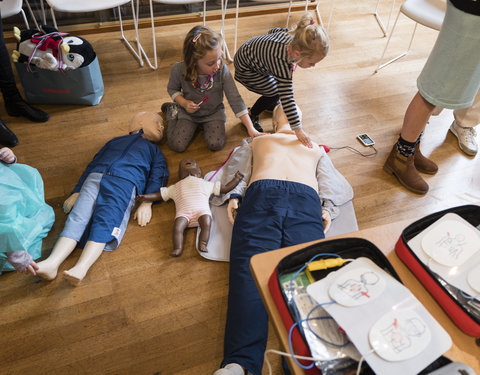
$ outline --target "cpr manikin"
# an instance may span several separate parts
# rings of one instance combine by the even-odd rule
[[[153,142],[159,142],[163,136],[163,121],[157,113],[141,112],[134,116],[129,126],[130,134],[115,138],[106,143],[89,164],[74,189],[70,197],[65,201],[63,206],[65,213],[70,212],[64,228],[49,257],[38,264],[39,268],[36,274],[47,280],[52,280],[57,276],[58,268],[77,246],[84,246],[82,254],[74,267],[62,273],[74,285],[78,285],[103,251],[116,249],[123,237],[137,194],[156,192],[168,182],[169,173],[163,153]],[[145,226],[150,220],[152,215],[151,202],[143,202],[137,209],[134,216],[140,226]]]
[[[224,342],[224,357],[220,368],[214,375],[228,375],[240,373],[245,370],[254,375],[260,375],[268,336],[268,324],[267,315],[249,268],[250,259],[253,255],[284,247],[324,238],[324,234],[330,223],[339,214],[339,207],[354,198],[351,186],[334,167],[323,148],[315,145],[311,148],[306,147],[299,141],[290,127],[282,109],[279,105],[274,111],[273,120],[276,133],[254,138],[251,142],[245,141],[232,155],[224,167],[222,178],[228,180],[235,171],[240,171],[245,177],[230,193],[218,199],[212,197],[212,204],[220,204],[229,199],[229,219],[234,222],[231,241],[228,306]],[[240,207],[238,200],[243,197]]]
[[[176,213],[173,230],[173,250],[170,255],[175,257],[181,255],[183,251],[183,246],[184,232],[187,227],[196,227],[200,226],[201,230],[198,247],[200,251],[206,252],[209,238],[212,218],[209,202],[209,199],[212,194],[217,195],[226,193],[234,188],[241,180],[243,176],[237,172],[228,184],[222,185],[220,181],[214,182],[207,181],[202,178],[202,172],[195,159],[190,158],[186,158],[181,160],[179,167],[179,181],[175,184],[166,188],[162,188],[158,193],[139,195],[138,200],[142,202],[149,201],[162,200],[166,201],[170,199],[174,200],[176,207]]]

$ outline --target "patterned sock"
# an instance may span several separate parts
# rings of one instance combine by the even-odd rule
[[[397,151],[402,155],[406,157],[410,157],[414,155],[415,146],[416,146],[419,141],[420,137],[418,138],[416,142],[409,142],[405,140],[400,136],[396,144]]]

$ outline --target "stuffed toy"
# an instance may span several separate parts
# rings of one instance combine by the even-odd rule
[[[86,40],[77,36],[72,36],[67,33],[62,33],[52,26],[43,25],[40,30],[31,29],[21,31],[16,27],[14,27],[14,34],[17,40],[17,49],[12,52],[12,60],[16,62],[32,64],[40,68],[50,70],[61,70],[66,71],[83,67],[88,65],[95,59],[96,55],[90,43]]]
[[[207,245],[209,240],[212,217],[209,203],[209,199],[212,194],[215,195],[224,194],[236,187],[244,176],[238,171],[231,180],[223,186],[220,181],[214,182],[206,181],[201,177],[202,173],[200,168],[195,160],[191,158],[181,159],[179,170],[179,181],[175,184],[166,188],[161,188],[160,192],[140,195],[137,197],[137,201],[143,202],[148,201],[162,200],[166,201],[170,199],[174,200],[176,207],[176,214],[173,231],[173,250],[170,255],[176,257],[180,256],[183,251],[183,242],[184,232],[187,227],[196,227],[200,226],[201,230],[199,241],[199,250],[203,252],[207,252]]]

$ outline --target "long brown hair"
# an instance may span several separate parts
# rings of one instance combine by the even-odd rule
[[[187,34],[184,41],[183,50],[183,57],[185,65],[184,79],[191,82],[195,82],[197,79],[197,74],[196,65],[197,61],[205,56],[207,52],[217,49],[218,47],[222,45],[223,40],[220,35],[209,28],[204,26],[194,26]]]

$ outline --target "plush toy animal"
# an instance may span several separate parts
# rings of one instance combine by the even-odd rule
[[[35,65],[42,69],[55,70],[62,70],[66,71],[79,68],[88,65],[95,59],[96,55],[90,43],[86,40],[77,36],[71,36],[66,33],[62,33],[52,26],[43,25],[40,30],[31,29],[21,31],[16,27],[14,27],[14,34],[17,40],[17,49],[12,52],[12,60],[15,62],[23,62]]]

